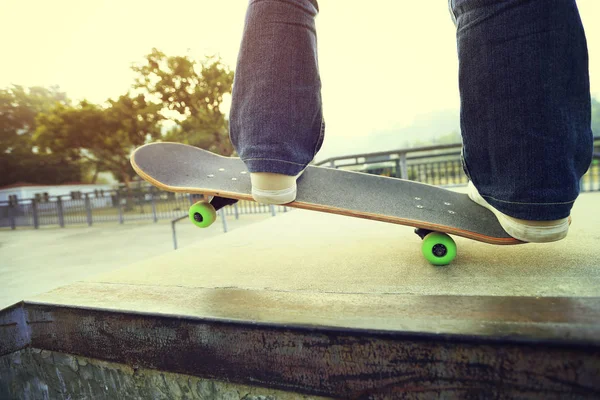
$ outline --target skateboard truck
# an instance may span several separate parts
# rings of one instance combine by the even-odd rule
[[[214,196],[210,202],[210,204],[215,208],[215,212],[226,206],[231,205],[232,205],[238,202],[238,200],[236,199],[232,199],[215,196]]]
[[[414,231],[415,235],[416,234],[423,240],[427,234],[428,234],[434,231],[421,228],[415,228]]]

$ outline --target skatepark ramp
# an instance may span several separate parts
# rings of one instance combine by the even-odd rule
[[[343,398],[599,398],[600,390],[600,254],[596,250],[599,238],[600,215],[595,212],[600,193],[583,193],[574,208],[572,231],[565,240],[552,244],[530,244],[519,246],[494,246],[456,237],[459,253],[452,266],[432,267],[420,256],[420,239],[407,227],[300,210],[210,238],[195,245],[99,275],[32,297],[0,311],[0,398],[217,398],[242,399]]]

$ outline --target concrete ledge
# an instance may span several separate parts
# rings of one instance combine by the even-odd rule
[[[421,259],[419,240],[410,228],[297,210],[292,213],[204,241],[188,248],[48,292],[0,312],[1,355],[29,347],[203,378],[319,396],[378,398],[409,395],[453,397],[537,397],[541,398],[600,397],[600,253],[594,251],[600,238],[600,215],[592,213],[600,194],[584,194],[574,209],[572,231],[568,239],[551,245],[493,246],[457,238],[459,253],[453,265],[436,269]]]
[[[27,311],[50,307],[63,307],[81,310],[80,314],[90,311],[134,313],[139,315],[187,319],[218,323],[246,323],[268,327],[296,327],[320,330],[357,331],[364,333],[390,333],[426,337],[435,340],[441,336],[456,339],[467,338],[479,341],[510,340],[516,342],[540,342],[575,345],[600,345],[600,298],[580,297],[471,296],[352,293],[335,293],[285,292],[229,288],[193,288],[123,285],[82,282],[61,288],[27,303]],[[45,318],[34,323],[46,323]],[[65,299],[77,299],[76,303]]]
[[[569,344],[553,345],[542,340],[528,343],[517,343],[510,340],[477,340],[467,337],[460,338],[443,335],[413,335],[399,333],[284,326],[221,321],[36,305],[27,305],[27,323],[32,326],[31,347],[62,353],[68,353],[127,365],[133,368],[147,368],[215,380],[315,395],[352,398],[370,395],[380,398],[406,392],[457,397],[479,393],[501,393],[506,396],[553,398],[568,396],[594,397],[600,395],[600,350],[598,346]]]

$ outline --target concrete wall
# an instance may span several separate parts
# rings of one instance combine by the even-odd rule
[[[320,399],[324,398],[223,382],[135,367],[67,354],[32,348],[28,348],[0,357],[0,399],[131,399],[196,399],[261,400]]]

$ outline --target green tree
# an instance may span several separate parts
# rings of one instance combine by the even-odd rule
[[[4,89],[0,89],[0,172],[0,186],[21,182],[47,184],[57,184],[81,180],[81,172],[78,164],[71,163],[59,156],[51,154],[38,154],[32,139],[37,126],[36,117],[39,113],[49,111],[58,104],[65,105],[69,103],[67,96],[56,87],[47,88],[41,87],[34,87],[26,88],[22,86],[14,85]]]
[[[37,119],[38,126],[35,136],[35,142],[43,154],[58,154],[73,163],[84,163],[95,168],[94,180],[100,171],[110,171],[115,177],[128,185],[134,173],[129,162],[129,155],[133,149],[149,141],[160,138],[158,106],[147,101],[142,93],[132,97],[129,93],[114,101],[110,99],[105,107],[84,101],[76,106],[59,105],[50,112],[40,114]]]
[[[146,57],[145,63],[139,66],[134,66],[133,70],[139,75],[133,88],[139,89],[157,99],[163,106],[160,114],[168,117],[176,125],[165,135],[164,140],[181,142],[200,147],[224,155],[231,155],[233,150],[228,133],[228,123],[221,109],[224,95],[231,92],[233,81],[233,73],[224,66],[219,59],[207,58],[204,62],[198,63],[185,56],[168,56],[154,48]]]
[[[68,104],[68,100],[64,92],[60,92],[58,87],[45,88],[43,87],[34,87],[26,88],[18,85],[14,85],[5,89],[0,89],[0,153],[5,153],[9,152],[23,154],[31,153],[33,149],[32,136],[36,129],[36,117],[38,113],[49,111],[57,104]]]
[[[0,186],[8,185],[21,182],[27,183],[48,184],[60,184],[70,182],[79,182],[81,179],[81,172],[79,166],[66,160],[59,155],[52,154],[18,153],[0,153]]]

